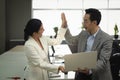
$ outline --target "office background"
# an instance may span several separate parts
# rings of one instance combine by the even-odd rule
[[[23,30],[26,23],[26,21],[28,21],[31,17],[31,0],[0,0],[0,54],[1,54],[8,49],[9,45],[10,42],[8,42],[12,39],[23,39]]]
[[[60,13],[63,11],[65,11],[68,21],[69,26],[72,33],[77,32],[74,34],[76,34],[81,30],[80,27],[82,26],[80,22],[82,22],[82,18],[83,12],[85,8],[91,7],[93,6],[91,5],[98,6],[96,7],[102,11],[104,15],[108,15],[107,16],[103,16],[103,18],[106,18],[101,22],[105,25],[101,27],[104,31],[108,31],[108,33],[112,35],[114,33],[113,30],[114,24],[117,23],[119,29],[120,23],[120,14],[120,6],[118,5],[120,2],[119,0],[101,0],[100,1],[98,5],[98,0],[92,0],[96,3],[92,4],[89,0],[77,0],[72,4],[73,0],[56,0],[48,1],[50,0],[45,0],[41,2],[41,0],[34,0],[34,1],[32,4],[32,0],[0,0],[0,38],[0,54],[4,53],[3,52],[8,50],[17,44],[23,44],[23,37],[24,35],[23,30],[27,21],[32,17],[37,18],[35,17],[42,19],[43,22],[45,22],[44,26],[45,28],[45,33],[50,32],[50,31],[53,32],[52,30],[53,28],[48,29],[50,28],[47,27],[53,27],[61,25],[60,24]],[[55,12],[55,15],[50,16],[50,14],[54,14]],[[59,16],[59,20],[55,19]],[[102,5],[102,2],[104,1],[104,5]],[[51,18],[47,21],[45,21],[49,18]],[[56,23],[54,24],[48,24],[50,23]],[[48,14],[49,14],[49,16],[45,16]],[[91,4],[88,5],[88,3],[91,3]],[[42,14],[43,15],[38,15],[38,14]],[[110,23],[111,24],[106,24],[106,23]],[[110,12],[109,13],[109,14],[106,13]],[[52,21],[50,22],[49,22],[50,20]],[[108,12],[106,11],[109,10]],[[120,30],[119,33],[120,35]],[[69,3],[67,2],[69,1]],[[33,4],[33,6],[31,5]],[[52,20],[50,19],[54,19]],[[58,23],[59,25],[57,25]],[[107,29],[106,27],[107,25]],[[66,4],[63,4],[64,3]],[[111,4],[108,4],[109,3]],[[72,5],[72,8],[71,6]],[[79,16],[81,17],[78,17]],[[71,20],[72,19],[74,20]],[[111,21],[113,22],[110,22]],[[76,27],[73,27],[74,26]]]
[[[36,18],[37,17],[42,17],[42,19],[44,19],[46,15],[47,14],[43,14],[42,16],[35,15],[38,14],[48,12],[52,13],[51,10],[56,12],[55,13],[57,14],[60,16],[58,13],[60,13],[59,10],[62,11],[60,8],[54,8],[54,6],[48,8],[45,6],[43,4],[41,8],[34,7],[36,6],[39,4],[37,4],[32,7],[32,0],[0,0],[0,54],[1,54],[8,50],[16,45],[20,45],[24,43],[23,36],[24,38],[24,33],[23,31],[26,24],[28,20],[32,17]],[[101,1],[112,1],[113,5],[115,1],[116,6],[111,6],[114,8],[100,8],[100,10],[111,10],[109,15],[111,16],[109,17],[103,17],[114,22],[112,25],[107,26],[106,31],[107,29],[109,30],[113,29],[116,20],[118,22],[119,34],[120,35],[120,4],[119,6],[120,2],[119,0],[98,0]],[[71,9],[68,7],[71,5],[67,5],[67,7],[63,6],[63,12],[64,10],[67,14],[67,15],[71,17],[71,20],[72,19],[71,15],[76,17],[76,18],[75,20],[72,21],[76,22],[80,20],[76,20],[77,18],[77,16],[76,15],[69,14],[69,10],[70,11],[72,12],[73,9],[73,14],[75,13],[74,12],[79,14],[79,12],[81,16],[84,15],[81,12],[82,12],[82,8],[78,9],[74,9],[78,5],[77,1],[75,4],[70,4],[72,5],[76,5]],[[119,62],[118,58],[119,59],[120,59],[119,56],[117,56],[112,58],[116,60],[114,60],[112,61],[114,66],[113,65],[113,69],[118,69],[118,70],[114,70],[113,71],[113,74],[116,74],[116,71],[117,71],[117,77],[119,72],[118,64]],[[113,52],[114,53],[118,53],[120,50],[120,46],[118,45],[120,42],[120,41],[114,41]],[[113,34],[113,32],[111,31],[109,31],[109,34]],[[116,66],[114,62],[116,62],[118,61],[117,65]],[[55,24],[51,26],[53,27],[57,26]],[[79,17],[79,19],[83,19],[81,18],[83,17]],[[42,22],[46,21],[47,20],[42,20],[44,21]],[[40,0],[36,0],[34,1],[38,1]],[[82,0],[80,1],[84,1],[86,0]],[[45,26],[49,26],[47,25],[45,24]],[[81,24],[80,26],[77,27],[81,27]],[[100,7],[102,5],[101,3]],[[76,10],[80,10],[80,12],[79,11]],[[47,19],[49,17],[45,18]],[[70,19],[70,18],[68,19],[69,21]],[[65,0],[60,0],[63,1]],[[108,7],[111,5],[107,6]],[[116,17],[118,18],[113,18]],[[58,24],[60,23],[55,23]],[[45,1],[47,0],[43,0]],[[54,1],[56,0],[52,0]],[[96,0],[92,0],[94,1]],[[67,11],[68,9],[68,13]],[[56,18],[55,16],[54,18]],[[52,19],[51,21],[53,21]],[[56,21],[55,19],[54,21]],[[70,23],[72,23],[71,21]],[[103,30],[105,30],[104,28]],[[115,45],[115,49],[114,47]],[[117,80],[116,78],[115,80]],[[70,0],[71,1],[73,0]],[[44,3],[45,5],[45,2]],[[72,48],[73,50],[73,47]],[[115,73],[114,72],[115,71]]]

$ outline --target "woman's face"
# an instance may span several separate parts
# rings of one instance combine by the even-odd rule
[[[39,31],[37,32],[35,32],[35,36],[39,38],[40,37],[41,37],[44,31],[43,25],[41,25]]]
[[[42,24],[38,32],[39,37],[41,37],[44,31],[43,25]]]

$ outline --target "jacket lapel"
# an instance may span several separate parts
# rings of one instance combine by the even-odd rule
[[[31,37],[30,38],[30,39],[32,43],[37,50],[41,50],[40,47],[35,40]]]
[[[78,52],[84,52],[86,48],[87,44],[87,39],[89,35],[87,34],[89,33],[84,33],[83,37],[80,37],[79,41],[80,39],[80,41],[78,45]]]
[[[85,51],[86,49],[87,42],[87,38],[90,36],[88,35],[86,36],[85,37],[85,38],[83,42],[82,43],[83,46],[82,47],[83,50],[81,51]]]
[[[45,52],[47,53],[48,49],[48,46],[44,38],[41,37],[40,40],[42,45]]]
[[[99,31],[95,38],[94,43],[92,47],[92,51],[96,50],[96,49],[100,43],[101,39],[101,30],[99,30]]]

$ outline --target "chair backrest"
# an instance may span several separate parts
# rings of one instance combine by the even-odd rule
[[[112,53],[110,59],[111,71],[113,79],[114,80],[119,80],[120,78],[118,75],[119,75],[120,65],[120,40],[114,40],[113,42],[112,49]]]
[[[112,51],[110,61],[111,64],[120,64],[119,60],[120,62],[120,40],[114,40],[113,43],[112,47]]]

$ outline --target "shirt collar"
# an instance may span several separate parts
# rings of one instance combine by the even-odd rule
[[[91,35],[89,33],[89,36],[93,36],[95,38],[100,29],[99,27],[97,31],[97,32]]]
[[[97,32],[93,34],[93,35],[95,38],[98,32],[99,32],[100,28],[98,28]]]

